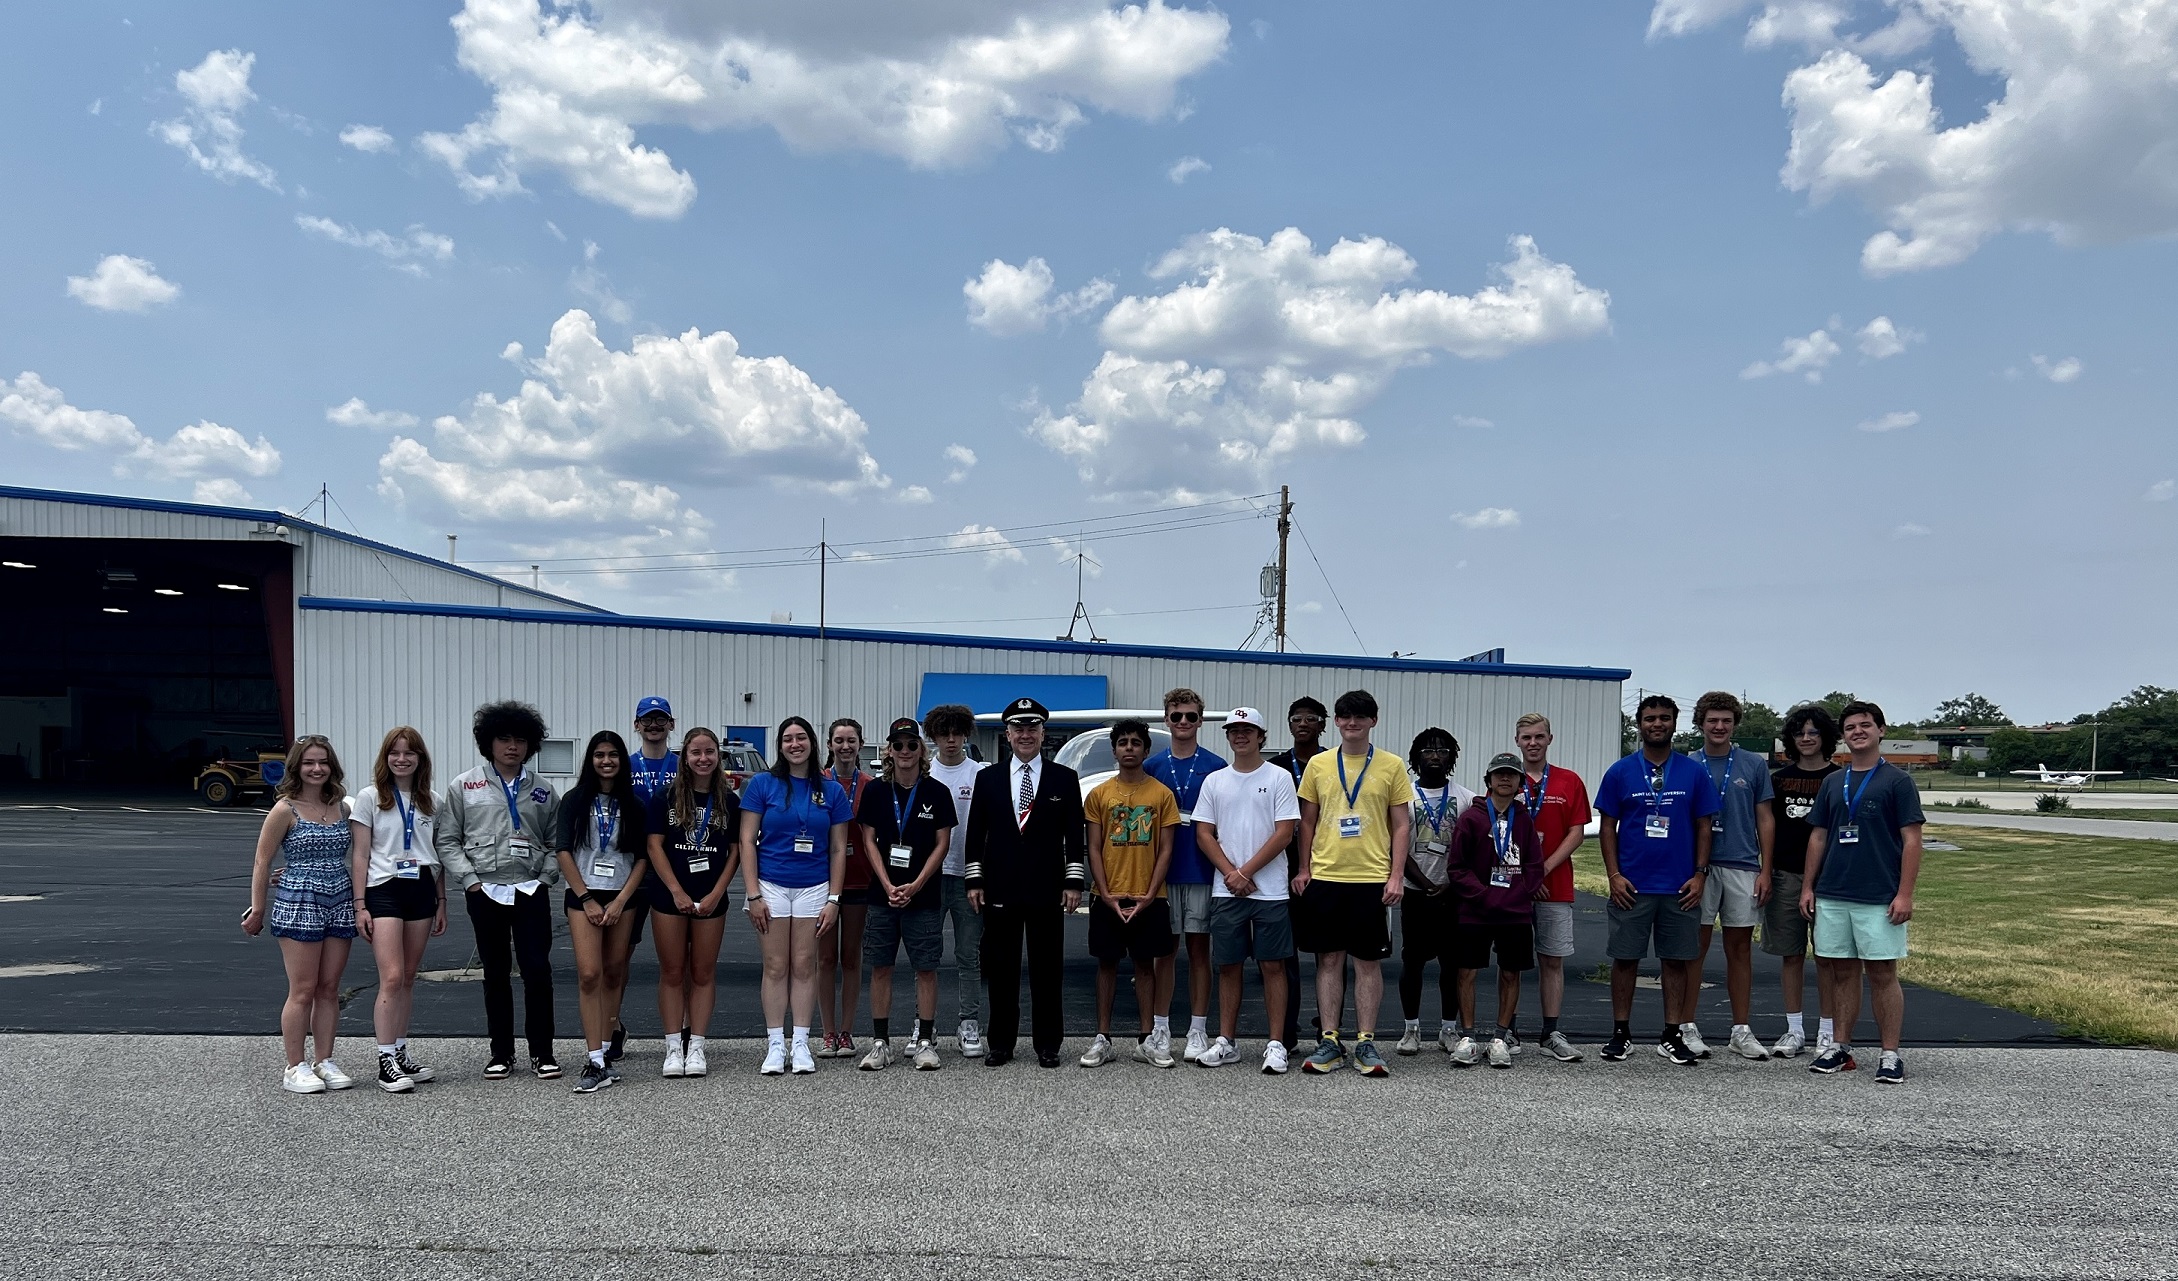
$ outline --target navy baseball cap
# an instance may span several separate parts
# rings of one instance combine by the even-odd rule
[[[669,702],[664,698],[659,696],[645,696],[638,702],[635,712],[635,719],[639,720],[645,716],[654,713],[661,714],[671,719],[673,715]]]

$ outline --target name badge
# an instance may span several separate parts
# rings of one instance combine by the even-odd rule
[[[687,863],[689,873],[705,873],[711,870],[711,859],[707,854],[700,857],[691,857]]]
[[[511,837],[509,843],[509,855],[515,859],[525,861],[532,857],[533,846],[530,840],[525,836],[518,834]]]
[[[1192,811],[1187,809],[1182,809],[1179,814],[1179,824],[1182,826],[1191,826],[1194,821]]]
[[[1363,827],[1363,816],[1350,814],[1339,818],[1339,836],[1344,839],[1357,839],[1362,835]]]
[[[612,862],[598,861],[591,864],[589,871],[589,877],[593,880],[610,880],[615,879],[617,872],[616,866]]]
[[[1836,831],[1836,843],[1841,844],[1851,844],[1858,843],[1860,839],[1857,824],[1840,826]]]
[[[894,869],[905,869],[910,866],[912,854],[912,848],[906,845],[895,844],[890,846],[888,862],[890,867]]]
[[[1720,813],[1711,817],[1710,829],[1713,835],[1720,836],[1724,833],[1724,822]]]
[[[793,853],[804,855],[813,854],[815,846],[814,839],[805,835],[794,838],[792,845]]]
[[[1651,812],[1645,819],[1645,836],[1654,839],[1667,839],[1669,835],[1669,815]]]
[[[1426,853],[1434,855],[1443,855],[1447,853],[1448,847],[1444,841],[1430,840],[1423,843],[1423,849]]]
[[[1489,882],[1492,887],[1499,888],[1509,888],[1512,884],[1512,868],[1501,865],[1493,869]]]

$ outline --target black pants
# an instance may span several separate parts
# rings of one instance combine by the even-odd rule
[[[543,889],[527,895],[518,894],[512,906],[501,906],[479,889],[464,894],[483,971],[483,986],[492,1061],[511,1062],[514,1055],[512,972],[518,963],[523,983],[529,1054],[534,1061],[554,1059],[554,1010],[550,956],[553,926],[548,893]]]
[[[1031,908],[986,904],[983,910],[982,970],[988,986],[990,1020],[987,1031],[990,1053],[1010,1056],[1017,1046],[1020,1018],[1020,974],[1025,940],[1032,1007],[1032,1044],[1039,1054],[1057,1054],[1064,1038],[1062,987],[1065,917],[1059,905]]]
[[[1400,905],[1401,939],[1399,993],[1405,1019],[1420,1019],[1428,963],[1434,960],[1439,966],[1440,1016],[1445,1022],[1458,1019],[1456,941],[1457,898],[1450,893],[1431,897],[1409,886]]]

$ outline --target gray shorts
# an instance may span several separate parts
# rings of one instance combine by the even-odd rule
[[[1623,909],[1613,904],[1606,909],[1609,926],[1607,953],[1613,960],[1639,960],[1648,955],[1653,940],[1655,955],[1662,960],[1691,961],[1700,955],[1698,912],[1680,907],[1676,893],[1638,894],[1632,907]]]
[[[1263,900],[1229,897],[1212,899],[1209,915],[1212,961],[1215,966],[1239,965],[1251,957],[1259,961],[1281,961],[1291,959],[1295,954],[1288,902],[1284,900]]]
[[[1708,926],[1720,923],[1727,928],[1753,928],[1760,920],[1760,912],[1754,901],[1754,888],[1758,873],[1756,868],[1712,864],[1705,880],[1700,923]]]
[[[873,968],[894,967],[903,942],[911,967],[918,972],[936,971],[942,961],[944,908],[939,904],[895,908],[884,902],[869,905],[864,931],[863,960]]]
[[[1808,951],[1809,923],[1800,913],[1799,902],[1803,887],[1804,875],[1778,871],[1773,874],[1772,893],[1762,908],[1761,945],[1766,953],[1782,957],[1804,956]]]
[[[1207,883],[1191,884],[1168,883],[1166,887],[1172,930],[1175,935],[1204,934],[1211,932],[1212,887]]]
[[[1535,952],[1538,956],[1569,957],[1575,953],[1574,934],[1574,905],[1570,903],[1539,902],[1534,905]]]

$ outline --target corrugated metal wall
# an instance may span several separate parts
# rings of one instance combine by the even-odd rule
[[[797,712],[821,726],[829,716],[850,715],[873,729],[914,710],[924,672],[1106,674],[1115,706],[1157,707],[1166,689],[1183,684],[1199,690],[1212,708],[1257,705],[1278,725],[1290,700],[1309,693],[1329,705],[1342,690],[1368,688],[1383,707],[1378,744],[1403,754],[1414,733],[1433,723],[1451,731],[1464,746],[1457,776],[1474,787],[1490,754],[1512,748],[1513,720],[1530,709],[1550,715],[1557,738],[1553,757],[1593,782],[1618,755],[1620,682],[1585,678],[1311,665],[1300,655],[1292,665],[1102,652],[1083,654],[932,643],[806,638],[661,627],[305,608],[297,620],[297,729],[330,736],[354,773],[365,768],[385,728],[414,724],[432,746],[442,779],[474,761],[468,719],[478,703],[510,696],[537,704],[556,738],[583,740],[600,728],[627,733],[635,700],[660,693],[672,701],[680,726],[774,723]]]

